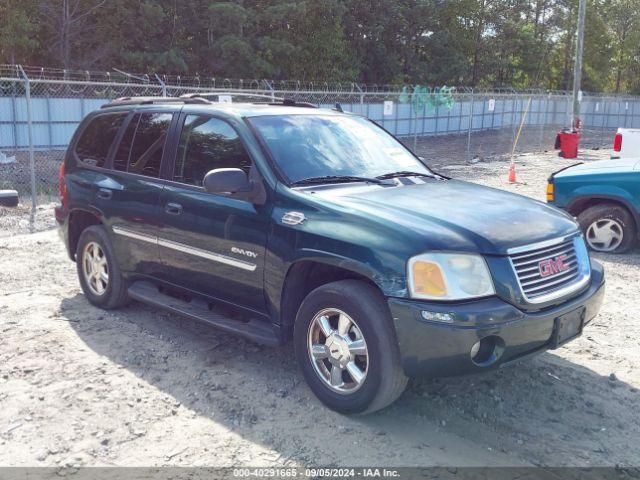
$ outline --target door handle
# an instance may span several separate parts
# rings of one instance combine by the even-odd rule
[[[109,189],[105,188],[100,188],[97,193],[97,197],[101,199],[107,200],[111,199],[113,195],[113,191]]]
[[[177,203],[167,203],[165,207],[165,212],[172,215],[179,215],[182,213],[183,209],[182,205],[181,205]]]

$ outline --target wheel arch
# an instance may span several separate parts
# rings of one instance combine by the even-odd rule
[[[73,261],[75,258],[75,254],[80,236],[85,229],[94,225],[104,225],[102,217],[98,212],[82,209],[74,209],[69,213],[68,224],[68,245],[69,255]]]
[[[323,285],[336,281],[350,279],[359,280],[371,286],[384,295],[383,287],[374,281],[374,274],[365,266],[352,261],[345,265],[344,262],[339,262],[333,257],[315,257],[313,258],[301,258],[292,263],[287,270],[283,284],[282,293],[280,297],[280,324],[284,327],[290,327],[295,323],[295,319],[302,302],[311,291]]]
[[[615,204],[624,208],[630,213],[635,222],[636,226],[640,226],[640,213],[633,206],[630,201],[620,196],[606,195],[585,195],[574,198],[567,206],[566,209],[570,214],[576,217],[587,209],[594,206],[602,204]]]

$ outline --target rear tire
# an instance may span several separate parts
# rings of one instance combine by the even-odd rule
[[[612,203],[604,203],[590,207],[578,215],[578,221],[585,235],[585,239],[589,248],[595,251],[609,253],[625,253],[634,246],[637,236],[636,224],[631,214],[625,207]]]
[[[329,408],[343,414],[360,414],[373,412],[387,406],[396,400],[404,390],[408,380],[402,369],[399,349],[388,306],[379,291],[366,283],[358,280],[343,280],[324,285],[312,291],[304,300],[298,312],[294,329],[294,343],[297,360],[308,384],[316,396]]]
[[[129,300],[127,292],[127,283],[121,273],[114,254],[112,245],[104,226],[94,225],[85,229],[81,234],[78,242],[76,254],[76,263],[79,280],[84,294],[90,303],[104,309],[114,309],[125,305]]]

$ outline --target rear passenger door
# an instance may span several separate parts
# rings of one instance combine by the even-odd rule
[[[269,218],[266,206],[254,204],[237,196],[206,193],[202,186],[204,177],[210,170],[218,168],[242,168],[256,183],[261,180],[236,129],[224,119],[205,115],[188,114],[181,117],[178,129],[179,139],[170,179],[162,194],[161,202],[162,230],[159,236],[160,255],[166,266],[166,280],[182,287],[261,312],[265,310],[263,288],[264,260]]]
[[[157,243],[158,227],[161,220],[159,206],[160,197],[165,181],[161,179],[162,165],[165,147],[173,116],[172,112],[154,111],[142,111],[131,114],[127,124],[122,131],[112,160],[112,177],[114,181],[111,185],[104,188],[104,196],[101,200],[103,210],[108,213],[113,233],[116,255],[123,271],[146,276],[158,277],[162,268],[159,258]]]

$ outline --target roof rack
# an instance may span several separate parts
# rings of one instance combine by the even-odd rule
[[[224,95],[243,97],[264,98],[270,101],[249,102],[258,105],[285,106],[319,108],[315,105],[307,102],[298,102],[292,99],[274,97],[270,95],[261,94],[216,92],[210,93],[192,93],[183,95],[179,97],[138,96],[117,98],[101,106],[101,108],[107,108],[116,106],[139,105],[164,104],[170,103],[187,104],[210,104],[214,103],[209,98]]]
[[[177,97],[162,97],[136,96],[131,97],[121,97],[101,106],[101,108],[106,108],[116,106],[137,105],[156,104],[171,103],[194,104],[209,104],[212,102],[200,97],[187,98]]]
[[[211,97],[228,96],[245,97],[258,98],[262,98],[269,99],[273,101],[284,101],[284,98],[280,98],[265,94],[255,94],[243,92],[224,92],[203,92],[183,94],[178,98],[188,99],[201,98],[206,99]]]
[[[260,105],[281,106],[309,107],[307,108],[319,108],[315,105],[307,102],[298,102],[292,99],[283,97],[281,98],[266,94],[262,94],[227,92],[205,92],[201,93],[196,93],[184,94],[179,98],[194,99],[201,98],[206,99],[213,97],[226,96],[260,98],[268,99],[270,101],[258,102],[249,102]]]

